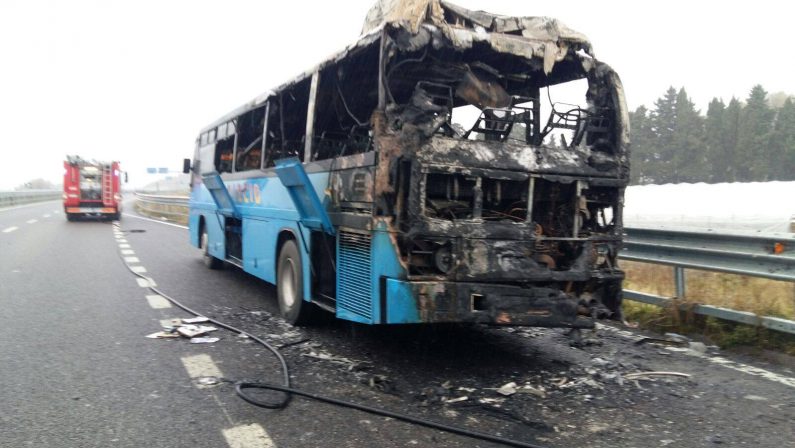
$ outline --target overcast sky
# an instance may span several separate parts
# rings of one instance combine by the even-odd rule
[[[0,190],[9,189],[38,176],[60,183],[64,155],[75,154],[90,158],[121,160],[134,186],[149,182],[145,167],[180,168],[182,158],[190,157],[198,129],[260,93],[299,74],[356,39],[372,0],[321,1],[159,1],[75,0],[66,1],[2,0],[0,4],[0,149]],[[791,53],[793,8],[787,1],[717,2],[677,1],[638,2],[459,0],[461,6],[504,14],[555,17],[591,38],[597,58],[612,65],[622,77],[631,110],[642,104],[650,105],[670,86],[685,86],[702,110],[713,96],[745,98],[754,84],[761,84],[770,92],[794,92],[795,59]]]

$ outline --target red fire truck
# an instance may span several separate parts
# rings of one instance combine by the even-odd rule
[[[82,159],[78,156],[67,156],[64,166],[64,190],[63,197],[64,209],[67,219],[71,221],[80,216],[100,216],[115,220],[120,218],[122,209],[121,198],[121,173],[118,161],[102,162]]]

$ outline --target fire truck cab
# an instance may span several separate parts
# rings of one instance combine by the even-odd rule
[[[63,198],[64,210],[67,219],[71,221],[81,216],[96,216],[114,220],[120,219],[122,209],[121,198],[121,173],[118,161],[106,162],[101,162],[83,159],[78,156],[67,156],[64,166]]]

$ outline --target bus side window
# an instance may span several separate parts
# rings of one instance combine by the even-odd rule
[[[370,123],[370,119],[378,104],[379,45],[372,45],[365,50],[352,56],[347,60],[331,64],[320,72],[314,114],[312,152],[312,160],[322,160],[366,152],[373,149]]]
[[[269,100],[267,123],[267,134],[265,144],[265,150],[263,168],[269,168],[275,166],[274,160],[276,159],[275,154],[281,149],[280,112],[278,100],[273,99]]]
[[[215,171],[215,165],[214,160],[215,150],[214,145],[207,145],[205,144],[199,148],[198,153],[198,157],[199,165],[198,172],[201,174],[206,174]]]
[[[237,145],[235,167],[235,171],[245,171],[259,169],[261,164],[262,153],[263,126],[266,106],[263,106],[246,113],[238,117],[236,125],[237,132]]]

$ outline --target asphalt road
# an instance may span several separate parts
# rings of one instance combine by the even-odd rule
[[[707,349],[697,344],[678,346],[639,342],[643,334],[608,326],[587,335],[588,346],[572,348],[564,331],[470,326],[371,328],[333,320],[311,328],[294,329],[279,319],[272,287],[233,268],[213,272],[203,267],[199,252],[188,244],[186,229],[137,216],[129,203],[118,232],[110,222],[67,222],[57,201],[0,211],[0,425],[0,447],[308,447],[499,446],[296,397],[286,410],[259,409],[237,398],[230,382],[205,388],[198,378],[206,376],[237,380],[279,381],[280,373],[274,357],[249,341],[222,330],[211,334],[222,339],[214,344],[192,344],[187,340],[146,339],[146,335],[158,331],[165,320],[190,316],[153,296],[124,265],[138,266],[165,292],[197,310],[283,346],[295,385],[306,390],[550,447],[587,446],[612,447],[792,446],[795,434],[795,364],[784,356],[775,362]],[[633,380],[627,374],[651,370],[676,371],[691,376]],[[517,392],[504,397],[495,390],[510,381],[517,383]]]

